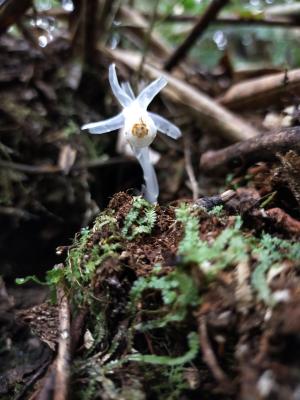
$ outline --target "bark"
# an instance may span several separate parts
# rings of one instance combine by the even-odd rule
[[[259,161],[268,161],[276,159],[276,153],[287,153],[290,149],[300,153],[300,127],[294,127],[292,128],[286,128],[274,134],[268,134],[244,141],[230,146],[224,149],[215,151],[209,151],[203,154],[200,160],[200,166],[203,172],[218,172],[221,174],[225,174],[232,170],[235,167],[245,167]]]
[[[300,88],[300,69],[296,69],[287,72],[277,73],[266,76],[267,77],[254,78],[234,85],[223,95],[218,98],[219,103],[233,110],[245,110],[261,108],[278,103],[282,100],[284,96],[290,96],[297,93]]]

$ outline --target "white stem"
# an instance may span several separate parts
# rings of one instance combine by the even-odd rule
[[[149,147],[138,148],[132,147],[133,151],[137,158],[143,170],[145,185],[143,189],[144,193],[143,193],[146,200],[147,200],[151,203],[156,203],[159,193],[159,188],[156,174],[153,166],[150,160],[149,153]]]

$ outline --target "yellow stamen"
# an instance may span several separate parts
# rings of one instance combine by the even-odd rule
[[[147,126],[143,121],[141,118],[140,123],[138,123],[134,124],[132,128],[132,135],[138,138],[143,138],[148,135],[149,130],[148,130]]]

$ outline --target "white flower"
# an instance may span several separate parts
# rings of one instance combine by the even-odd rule
[[[145,183],[144,195],[147,200],[153,203],[157,201],[159,190],[155,171],[150,161],[149,154],[149,146],[155,138],[158,131],[174,139],[178,139],[181,135],[180,129],[164,118],[154,113],[146,111],[153,98],[167,85],[167,81],[163,76],[150,83],[136,98],[128,81],[124,82],[120,85],[117,77],[115,64],[111,64],[109,68],[109,80],[111,87],[113,93],[123,108],[122,112],[116,116],[106,120],[84,125],[81,129],[88,129],[90,133],[96,134],[100,134],[120,129],[129,143],[143,170]]]

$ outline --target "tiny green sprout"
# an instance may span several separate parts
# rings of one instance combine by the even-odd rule
[[[84,125],[82,129],[88,129],[91,134],[100,134],[109,132],[120,129],[131,147],[143,170],[145,185],[142,190],[145,198],[152,203],[156,203],[159,192],[157,177],[149,156],[149,147],[155,138],[158,131],[174,139],[178,139],[181,135],[180,129],[164,118],[154,113],[147,111],[149,105],[157,94],[166,86],[167,80],[162,76],[158,78],[141,91],[141,92],[136,98],[129,82],[124,82],[120,85],[117,77],[115,64],[111,64],[109,68],[109,80],[111,87],[113,93],[123,108],[123,110],[116,116],[106,120]]]

